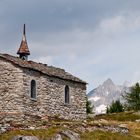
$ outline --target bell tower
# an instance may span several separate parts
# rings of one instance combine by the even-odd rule
[[[28,55],[30,55],[30,52],[28,48],[26,37],[25,29],[25,25],[24,23],[23,32],[22,40],[20,46],[20,47],[17,53],[21,59],[26,60],[28,60]]]

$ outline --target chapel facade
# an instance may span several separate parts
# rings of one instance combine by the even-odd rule
[[[37,63],[33,61],[28,61],[28,57],[30,54],[26,38],[25,29],[25,25],[24,25],[22,41],[21,42],[20,47],[17,53],[20,56],[16,57],[8,54],[0,54],[0,116],[4,118],[13,119],[19,119],[24,120],[28,116],[36,115],[42,117],[49,116],[53,116],[57,115],[61,118],[72,120],[81,120],[86,119],[86,82],[74,76],[62,69],[46,65],[48,64]]]

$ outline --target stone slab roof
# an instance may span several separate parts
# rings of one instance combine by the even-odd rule
[[[67,72],[63,69],[58,68],[51,66],[46,65],[48,64],[36,63],[37,62],[23,60],[18,57],[13,56],[8,54],[1,54],[0,52],[0,57],[8,61],[9,61],[15,65],[18,65],[20,67],[30,69],[37,71],[38,71],[49,76],[56,77],[61,79],[68,80],[72,81],[86,84],[86,82],[74,76]]]

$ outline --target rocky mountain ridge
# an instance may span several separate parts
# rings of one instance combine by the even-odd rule
[[[94,105],[93,113],[94,111],[96,115],[97,114],[102,114],[106,113],[106,107],[110,105],[114,99],[114,101],[115,101],[119,99],[122,102],[124,102],[124,100],[122,96],[122,95],[126,93],[125,92],[129,91],[128,82],[126,82],[121,86],[115,85],[111,79],[107,79],[102,85],[100,85],[96,88],[89,92],[87,96],[88,96],[88,100],[91,101],[92,105]]]

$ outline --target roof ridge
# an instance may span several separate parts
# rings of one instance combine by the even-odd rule
[[[67,72],[63,69],[52,66],[48,66],[47,64],[38,63],[34,61],[30,60],[29,61],[20,59],[19,57],[14,56],[7,54],[0,54],[0,58],[1,57],[7,60],[8,61],[9,61],[20,67],[31,69],[36,70],[34,71],[38,71],[49,76],[57,77],[58,78],[62,79],[69,80],[77,82],[86,84],[86,82],[82,80],[77,77],[76,77],[71,74]]]

